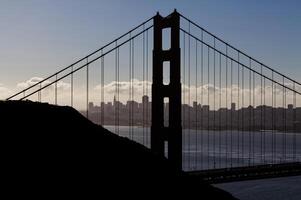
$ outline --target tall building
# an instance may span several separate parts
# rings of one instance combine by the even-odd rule
[[[112,112],[113,111],[113,107],[112,102],[108,102],[105,107],[105,113]]]
[[[193,103],[193,108],[196,109],[197,107],[197,102],[195,100]]]
[[[116,106],[116,96],[114,94],[113,106]]]
[[[205,112],[209,113],[210,107],[209,105],[203,105],[202,110]]]
[[[126,106],[128,110],[133,110],[131,111],[137,112],[139,107],[138,106],[138,102],[134,101],[130,100],[132,101],[127,101],[127,102]]]
[[[145,94],[142,98],[142,104],[145,105],[145,108],[147,104],[148,106],[149,102],[149,97],[146,95]]]
[[[102,102],[100,103],[101,111],[104,111],[105,106],[105,102]]]
[[[142,98],[142,105],[143,109],[142,111],[144,122],[145,125],[149,125],[150,124],[151,114],[151,102],[149,101],[149,97],[146,95],[145,94]]]
[[[89,102],[88,106],[88,110],[92,112],[94,111],[94,106],[93,102]]]
[[[231,111],[235,111],[236,109],[236,104],[235,103],[231,103]]]

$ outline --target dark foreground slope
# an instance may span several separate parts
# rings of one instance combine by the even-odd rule
[[[149,150],[138,144],[127,139],[116,136],[105,129],[89,121],[72,108],[30,102],[0,101],[0,114],[1,132],[0,136],[1,146],[1,185],[5,185],[4,190],[11,196],[17,195],[45,197],[49,196],[60,197],[77,197],[81,196],[86,197],[91,195],[104,198],[122,195],[122,199],[128,196],[134,197],[144,191],[141,197],[158,196],[163,190],[166,196],[170,194],[188,196],[197,195],[198,199],[234,199],[231,195],[175,170],[166,159],[153,154]]]

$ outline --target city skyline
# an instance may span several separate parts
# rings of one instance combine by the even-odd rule
[[[89,110],[90,108],[95,106],[95,107],[99,106],[104,103],[105,104],[114,106],[116,104],[126,106],[131,102],[133,102],[138,105],[136,106],[142,105],[143,102],[145,102],[144,99],[147,99],[147,103],[151,103],[151,101],[148,95],[144,95],[140,98],[142,99],[141,101],[129,100],[126,101],[125,104],[121,101],[118,101],[115,95],[112,101],[102,102],[99,103],[90,101],[89,104]],[[191,107],[199,106],[203,106],[211,108],[210,105],[206,104],[200,104],[200,102],[194,101],[193,100],[192,104],[188,104],[182,103],[182,105],[185,105]],[[230,110],[237,110],[238,108],[235,102],[229,102],[229,107],[220,107],[217,109],[224,109],[228,108]],[[283,107],[279,106],[270,106],[265,104],[256,106],[255,106],[251,104],[250,105],[242,107],[241,107],[238,109],[244,108],[248,108],[250,107],[255,108],[263,106],[277,108],[283,108]],[[293,109],[295,105],[291,104],[287,104],[283,106],[285,108],[289,109]],[[296,106],[296,108],[301,108],[301,106]],[[167,103],[169,102],[164,102],[165,105],[169,104]]]
[[[266,105],[262,105],[255,107],[251,105],[241,108],[237,108],[235,103],[232,102],[230,109],[223,107],[213,111],[208,105],[202,105],[195,101],[192,106],[186,104],[182,104],[182,124],[183,128],[196,129],[224,130],[231,129],[246,131],[251,131],[269,130],[301,132],[301,107],[294,108],[294,105],[288,104],[284,107],[273,107]],[[100,105],[96,105],[92,102],[89,102],[88,112],[84,111],[80,111],[84,115],[88,115],[89,119],[98,124],[105,125],[139,126],[151,126],[151,113],[152,103],[149,99],[149,97],[145,95],[142,99],[141,103],[131,100],[124,104],[118,101],[114,98],[112,102],[101,102]],[[168,126],[169,112],[169,103],[164,103],[164,124]]]

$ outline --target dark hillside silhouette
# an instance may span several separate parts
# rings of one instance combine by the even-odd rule
[[[148,149],[139,144],[113,134],[101,127],[92,123],[71,107],[56,106],[43,103],[35,103],[28,101],[0,101],[1,141],[2,156],[1,163],[2,167],[1,181],[9,195],[54,197],[65,196],[71,197],[88,196],[103,197],[107,200],[106,195],[116,196],[120,195],[124,198],[125,193],[119,194],[123,189],[127,189],[127,194],[134,195],[144,191],[146,196],[155,195],[160,191],[175,195],[182,193],[188,195],[196,195],[203,199],[209,195],[211,199],[234,199],[231,195],[178,171],[164,158],[154,154]]]

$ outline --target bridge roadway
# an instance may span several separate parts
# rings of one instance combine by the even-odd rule
[[[198,171],[187,172],[193,176],[197,176],[202,179],[210,183],[222,183],[238,181],[249,180],[260,179],[280,177],[292,176],[301,175],[301,162],[292,162],[294,163],[271,164],[253,166],[229,168],[213,169]]]

